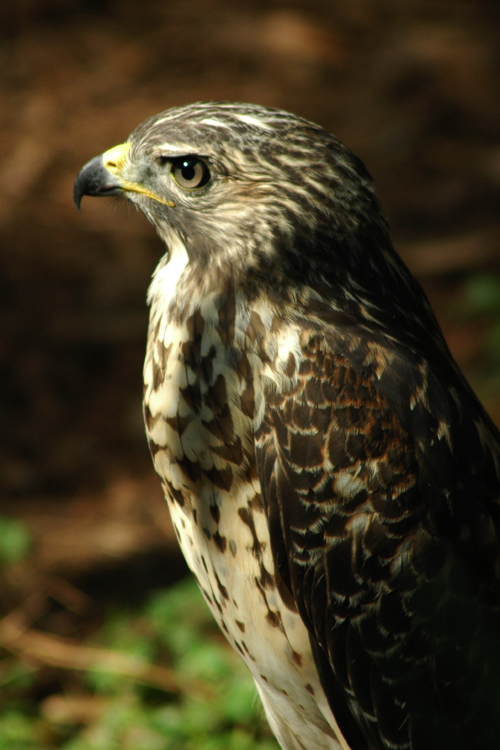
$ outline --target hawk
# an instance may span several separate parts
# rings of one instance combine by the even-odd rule
[[[140,124],[126,142],[87,162],[76,179],[75,197],[125,195],[151,220],[167,247],[148,290],[151,314],[144,374],[144,415],[154,466],[162,482],[181,548],[218,623],[253,675],[271,727],[284,750],[492,750],[500,744],[500,436],[454,362],[425,295],[394,249],[371,179],[361,161],[321,127],[283,111],[247,104],[199,103],[166,111]]]

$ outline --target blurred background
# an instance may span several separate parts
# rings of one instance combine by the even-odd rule
[[[72,204],[72,184],[85,161],[123,140],[139,122],[163,109],[200,100],[239,100],[284,108],[324,125],[362,158],[374,178],[400,253],[428,292],[453,353],[497,423],[500,419],[500,6],[493,2],[410,0],[238,0],[4,0],[0,5],[0,492],[0,701],[0,749],[129,750],[274,748],[251,684],[213,625],[185,572],[148,454],[141,418],[142,364],[147,324],[145,297],[149,278],[164,249],[146,220],[123,202],[83,200],[81,217]]]

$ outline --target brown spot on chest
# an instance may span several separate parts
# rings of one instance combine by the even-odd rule
[[[144,402],[143,409],[143,413],[146,426],[147,429],[150,433],[154,427],[156,423],[161,417],[161,415],[156,415],[154,418],[152,415],[148,404]]]
[[[243,457],[244,457],[242,445],[240,437],[237,435],[231,443],[223,443],[221,447],[212,446],[211,451],[226,460],[234,464],[239,465],[243,462]]]
[[[198,382],[193,382],[195,383],[189,385],[184,388],[179,389],[180,394],[188,407],[194,412],[198,412],[201,408],[202,404],[202,398],[200,386]]]
[[[251,511],[264,513],[265,510],[263,505],[262,496],[260,493],[256,493],[248,503],[248,506]]]
[[[280,627],[282,623],[281,616],[279,611],[274,611],[269,609],[267,614],[266,619],[272,627]]]
[[[233,480],[233,473],[231,467],[229,465],[223,469],[218,469],[214,467],[210,469],[203,470],[203,472],[212,484],[218,488],[224,490],[229,491],[231,488]]]
[[[227,441],[233,441],[234,437],[234,428],[230,409],[228,401],[225,379],[222,374],[219,374],[214,384],[208,388],[205,398],[205,402],[212,414],[211,420],[203,420],[202,424],[215,436],[219,438],[222,442]]]
[[[169,482],[164,485],[165,493],[182,508],[185,504],[185,500],[183,495],[181,491],[173,487]]]
[[[167,417],[166,421],[169,426],[181,436],[192,421],[193,417],[191,413],[183,417],[177,414],[173,417]]]
[[[225,553],[227,546],[227,541],[226,537],[220,535],[218,530],[212,535],[212,539],[218,549],[221,553]]]
[[[230,598],[227,589],[222,583],[214,567],[213,569],[213,573],[216,580],[218,589],[224,600],[229,601]]]
[[[260,560],[260,572],[261,574],[260,581],[264,589],[272,589],[276,587],[275,577],[265,568],[264,563]]]
[[[195,483],[200,479],[201,475],[201,468],[197,462],[193,462],[184,455],[183,458],[179,459],[178,462],[179,467],[183,473],[191,482]]]
[[[218,314],[219,320],[219,327],[218,331],[222,342],[225,346],[232,346],[234,341],[236,312],[236,301],[234,287],[231,287],[228,291],[222,303],[219,308]]]
[[[291,377],[295,374],[296,368],[296,362],[295,357],[290,351],[288,358],[286,366],[284,370],[285,375],[289,376],[287,377]]]
[[[148,443],[151,455],[153,459],[157,453],[163,450],[164,450],[164,446],[159,445],[154,441],[150,438],[148,438]]]
[[[256,557],[259,557],[262,547],[262,546],[257,536],[255,525],[251,511],[247,508],[238,508],[238,514],[243,522],[247,525],[251,532],[253,540],[253,551]]]
[[[181,351],[184,362],[196,373],[200,375],[201,347],[205,323],[199,308],[184,322],[188,333],[188,340],[183,343],[181,347]]]
[[[252,370],[247,356],[245,352],[241,352],[238,360],[237,369],[245,385],[243,390],[240,395],[240,410],[247,416],[253,418],[255,410],[255,397]]]
[[[152,369],[152,387],[155,392],[161,386],[164,380],[168,359],[170,355],[172,347],[172,343],[166,347],[159,337],[156,329],[153,339],[154,343],[154,354],[151,361]]]
[[[246,332],[248,339],[253,343],[263,339],[265,335],[266,331],[264,326],[260,317],[256,311],[252,311],[250,317],[248,326]]]

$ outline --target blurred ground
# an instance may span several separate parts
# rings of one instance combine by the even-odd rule
[[[28,622],[56,635],[78,637],[93,626],[70,614],[75,591],[95,603],[138,595],[152,585],[164,585],[185,571],[172,540],[167,514],[150,465],[141,419],[141,372],[147,322],[145,299],[148,280],[163,250],[148,222],[124,204],[84,200],[82,217],[72,205],[72,185],[79,168],[91,157],[120,142],[142,119],[170,106],[211,99],[250,101],[288,109],[330,129],[364,160],[375,179],[400,252],[427,290],[453,351],[500,423],[500,378],[486,340],[496,315],[464,315],[469,281],[500,276],[500,5],[489,2],[435,2],[420,0],[289,1],[171,0],[18,0],[0,4],[0,292],[0,478],[3,515],[22,519],[34,540],[32,552],[24,562],[0,572],[3,615],[42,591]]]

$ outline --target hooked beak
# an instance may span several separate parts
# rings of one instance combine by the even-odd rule
[[[84,195],[99,197],[120,195],[125,192],[133,192],[142,194],[151,199],[170,207],[175,207],[174,203],[160,197],[139,183],[126,180],[122,178],[122,171],[131,147],[131,142],[125,142],[90,160],[79,173],[75,181],[73,197],[76,206],[79,212],[81,201]]]
[[[87,162],[79,173],[75,181],[73,197],[76,206],[79,212],[81,201],[84,195],[99,197],[120,195],[129,188],[120,178],[121,170],[131,145],[127,142],[113,148]]]

